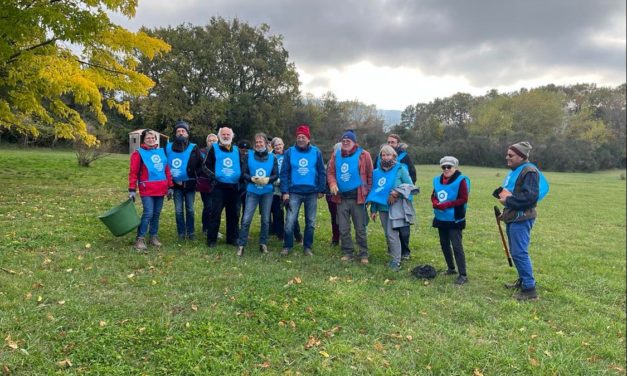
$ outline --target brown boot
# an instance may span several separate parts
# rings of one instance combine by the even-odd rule
[[[137,237],[134,247],[139,252],[143,252],[147,250],[147,248],[144,237]]]
[[[162,244],[159,239],[157,235],[150,237],[150,244],[155,247],[161,247],[162,245]]]

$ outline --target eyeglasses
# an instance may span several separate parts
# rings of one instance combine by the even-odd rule
[[[448,170],[453,168],[453,166],[449,165],[444,165],[440,167],[443,169],[441,170]]]

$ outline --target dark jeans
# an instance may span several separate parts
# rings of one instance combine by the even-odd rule
[[[465,255],[462,242],[462,229],[452,229],[438,228],[440,243],[443,254],[449,270],[455,270],[455,263],[457,263],[457,269],[460,275],[466,275],[466,268]],[[453,254],[454,256],[455,262],[453,262]]]
[[[410,241],[410,226],[404,226],[406,227],[402,227],[398,228],[400,241],[401,245],[401,252],[402,256],[408,257],[411,253],[411,251],[409,247]]]
[[[208,230],[210,218],[212,203],[212,199],[213,193],[207,193],[202,192],[200,193],[203,204],[202,217],[202,230],[205,234]]]
[[[239,192],[235,189],[224,188],[216,186],[212,193],[213,196],[211,212],[207,234],[207,244],[217,243],[217,236],[220,225],[222,210],[225,209],[226,215],[226,243],[236,245],[239,235],[239,201],[240,197]]]
[[[270,220],[270,234],[275,235],[282,240],[284,237],[285,211],[281,198],[281,196],[277,195],[273,195]],[[293,230],[295,239],[299,241],[302,240],[303,236],[301,232],[301,229],[298,221],[296,221]]]
[[[192,191],[183,189],[174,189],[173,196],[175,211],[175,216],[177,231],[179,238],[183,238],[187,235],[188,238],[193,238],[195,230],[194,211],[195,192],[193,189]]]
[[[159,226],[160,214],[162,209],[164,198],[163,196],[140,196],[142,201],[143,211],[140,224],[137,230],[137,237],[144,237],[147,232],[149,231],[150,236],[156,236],[158,231]]]
[[[337,204],[331,201],[331,195],[326,195],[327,204],[331,219],[332,237],[332,242],[339,242],[340,238],[340,232],[337,219]]]

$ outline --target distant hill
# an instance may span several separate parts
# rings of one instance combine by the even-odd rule
[[[387,130],[386,131],[396,124],[400,123],[402,111],[398,110],[378,110],[378,112],[384,119],[384,130]]]

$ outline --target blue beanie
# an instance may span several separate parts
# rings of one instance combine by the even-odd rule
[[[353,130],[348,130],[343,134],[342,139],[349,139],[353,141],[353,142],[357,142],[356,140],[356,136]]]

